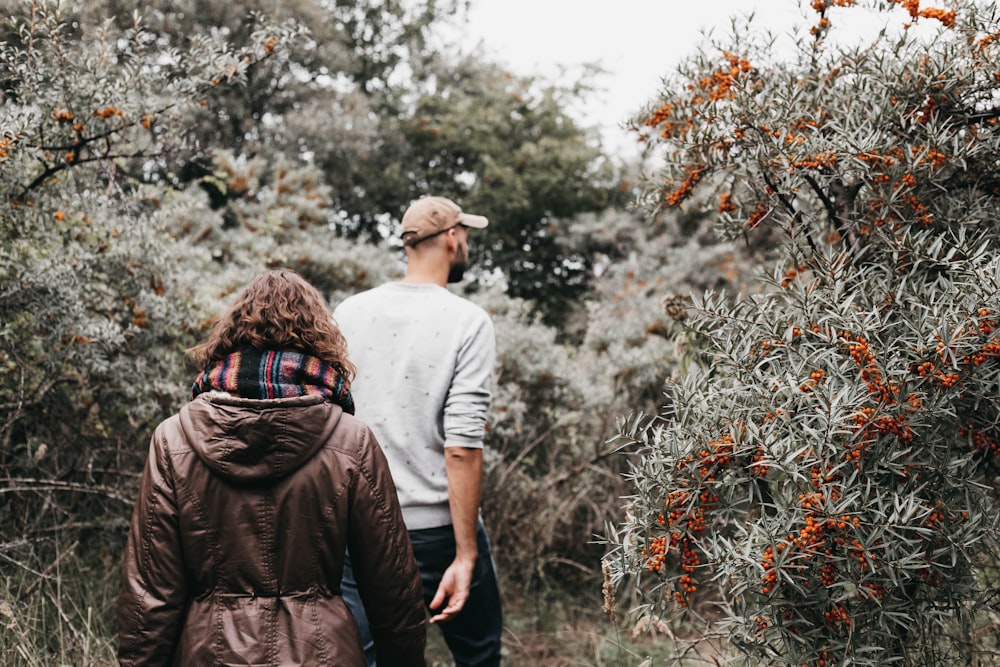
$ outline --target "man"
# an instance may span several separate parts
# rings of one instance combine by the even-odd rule
[[[499,665],[502,623],[499,591],[488,539],[479,514],[485,416],[490,403],[495,344],[493,325],[485,310],[448,290],[445,285],[461,280],[468,263],[467,236],[469,228],[483,229],[489,223],[485,217],[466,214],[448,198],[426,196],[412,203],[402,218],[402,238],[407,258],[406,277],[345,299],[333,314],[347,341],[350,356],[358,371],[352,386],[358,416],[372,428],[387,457],[420,571],[432,623],[439,624],[457,666]],[[358,620],[370,665],[374,664],[365,616],[348,566],[344,577],[343,596]]]

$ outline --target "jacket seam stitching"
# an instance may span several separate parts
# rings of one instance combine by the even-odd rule
[[[223,647],[223,633],[224,622],[222,606],[218,604],[216,597],[221,573],[219,547],[216,532],[212,529],[203,506],[196,494],[182,479],[177,479],[176,485],[185,500],[192,506],[197,521],[205,530],[205,538],[212,567],[212,589],[210,597],[213,605],[217,610],[213,644],[215,648],[214,653],[217,656],[221,654]],[[200,460],[196,458],[198,464],[203,465]],[[190,454],[194,455],[194,451],[190,449]]]

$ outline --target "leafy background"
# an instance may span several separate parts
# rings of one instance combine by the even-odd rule
[[[2,7],[0,138],[0,567],[0,660],[9,665],[112,665],[118,561],[148,438],[156,424],[184,403],[193,369],[184,354],[235,290],[263,268],[290,267],[314,283],[334,304],[346,295],[402,275],[402,256],[394,232],[408,201],[428,191],[447,196],[494,221],[473,243],[474,276],[457,289],[492,313],[499,338],[495,396],[491,410],[483,512],[494,540],[508,614],[504,648],[512,664],[574,665],[707,664],[728,659],[825,664],[894,659],[905,665],[990,660],[994,640],[992,565],[996,533],[991,458],[996,427],[995,262],[997,16],[986,3],[951,2],[948,10],[912,2],[862,2],[891,25],[931,25],[930,37],[881,37],[848,53],[823,46],[846,0],[808,2],[816,24],[802,35],[799,60],[774,62],[766,34],[753,23],[733,23],[733,35],[705,42],[637,113],[631,132],[648,150],[635,164],[615,157],[568,111],[586,103],[591,81],[570,85],[517,74],[428,36],[436,26],[461,24],[463,4],[360,0],[238,0],[232,3],[5,0]],[[855,516],[863,527],[825,561],[810,538],[852,530]],[[433,635],[429,658],[443,665],[447,652]],[[867,567],[846,567],[861,540]],[[905,558],[929,535],[924,560]],[[786,568],[774,552],[797,553]]]

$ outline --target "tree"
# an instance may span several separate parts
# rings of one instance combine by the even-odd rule
[[[122,360],[115,356],[125,348],[137,356],[158,346],[166,331],[182,326],[184,308],[174,308],[191,300],[172,291],[170,264],[177,249],[164,245],[157,235],[170,208],[152,193],[145,177],[177,152],[188,137],[176,123],[186,107],[198,107],[214,76],[237,80],[257,62],[269,56],[284,33],[265,24],[243,49],[234,49],[222,40],[200,40],[168,69],[159,66],[160,53],[147,37],[138,18],[126,31],[109,28],[96,32],[85,45],[72,39],[73,27],[55,3],[37,2],[26,6],[27,16],[14,22],[18,40],[5,43],[0,53],[7,78],[0,127],[0,194],[6,209],[0,217],[3,244],[2,345],[9,372],[3,376],[4,456],[16,432],[18,444],[32,449],[24,430],[30,423],[58,429],[60,425],[31,417],[68,384],[95,391],[103,384],[88,375],[93,372],[104,378]]]
[[[628,489],[622,475],[635,448],[613,437],[622,423],[644,423],[662,398],[663,378],[679,375],[696,353],[676,337],[683,308],[683,288],[722,284],[741,275],[742,259],[732,244],[717,243],[704,248],[682,239],[669,215],[659,224],[643,227],[636,212],[609,211],[597,216],[579,216],[566,230],[571,237],[606,249],[587,299],[577,306],[581,322],[546,327],[524,301],[507,298],[493,290],[480,290],[468,295],[493,314],[498,342],[495,388],[486,443],[489,453],[485,472],[483,512],[497,546],[497,558],[507,580],[534,592],[596,585],[600,575],[594,566],[600,559],[602,547],[592,539],[608,521],[621,520],[618,498]]]
[[[616,183],[611,165],[602,155],[599,144],[571,118],[566,110],[585,91],[565,88],[516,77],[497,68],[467,59],[457,64],[439,64],[437,75],[438,89],[422,97],[404,132],[414,149],[414,190],[422,188],[455,197],[468,208],[489,216],[494,223],[487,229],[478,260],[484,272],[501,271],[506,277],[510,296],[531,300],[549,324],[561,323],[587,289],[591,270],[589,258],[567,232],[571,220],[582,213],[597,212],[609,206]]]
[[[654,425],[625,434],[645,445],[642,461],[632,469],[631,518],[610,535],[617,547],[608,560],[613,582],[632,576],[648,594],[646,613],[653,618],[676,611],[707,620],[749,659],[785,664],[945,664],[972,660],[977,627],[995,606],[995,583],[990,576],[1000,535],[994,479],[1000,430],[1000,338],[1000,259],[998,153],[1000,146],[1000,20],[993,6],[964,0],[933,8],[918,1],[815,0],[809,4],[815,22],[797,43],[797,60],[774,59],[771,39],[736,21],[730,43],[712,43],[684,63],[633,127],[663,159],[662,177],[651,181],[644,200],[651,209],[710,206],[729,237],[779,234],[781,261],[764,270],[761,293],[730,301],[709,292],[690,309],[690,335],[699,341],[710,363],[670,386],[667,407]],[[866,10],[887,29],[857,46],[835,43],[838,16]]]
[[[297,0],[290,2],[259,0],[219,3],[191,0],[176,2],[154,0],[142,4],[143,35],[165,56],[159,68],[171,69],[173,58],[206,40],[221,38],[235,44],[247,44],[264,21],[283,26],[291,37],[270,58],[241,73],[241,86],[213,86],[203,91],[207,104],[187,109],[190,134],[198,139],[186,157],[194,163],[178,165],[167,178],[185,183],[211,173],[212,166],[203,162],[200,148],[219,145],[248,156],[280,154],[309,163],[309,156],[341,138],[323,131],[340,126],[363,125],[398,110],[409,88],[410,71],[432,55],[424,35],[430,25],[450,18],[460,9],[455,2],[409,3],[362,0]],[[61,10],[68,21],[65,40],[79,39],[81,30],[106,22],[122,31],[130,28],[136,3],[117,0],[65,3]],[[330,164],[334,175],[350,171],[359,155],[348,153],[344,162]],[[0,5],[15,13],[20,0],[3,0]],[[227,73],[220,70],[210,78],[218,84],[227,80]],[[6,36],[17,44],[16,32]]]

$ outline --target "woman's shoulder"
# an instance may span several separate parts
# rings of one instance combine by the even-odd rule
[[[363,456],[365,450],[375,439],[373,434],[367,423],[352,414],[344,412],[340,417],[329,441],[328,446],[336,450],[358,457]]]
[[[187,406],[185,405],[177,412],[163,420],[155,427],[152,437],[154,445],[158,443],[162,446],[168,446],[173,443],[177,443],[180,438],[182,430],[181,424],[182,414]]]

